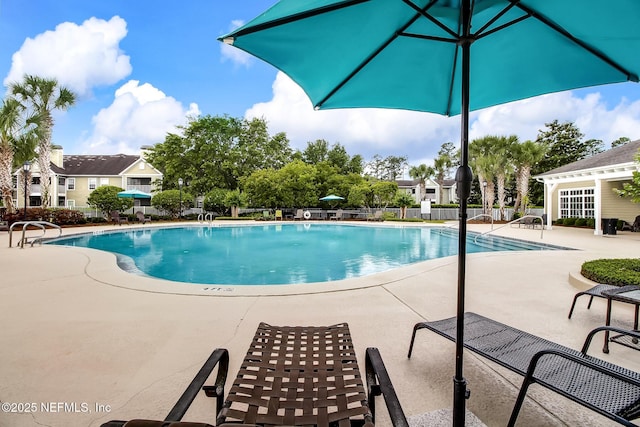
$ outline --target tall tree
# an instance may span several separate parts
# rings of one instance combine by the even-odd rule
[[[529,183],[532,168],[543,158],[545,151],[545,146],[539,143],[528,140],[520,144],[517,144],[514,148],[512,154],[516,169],[516,183],[517,195],[514,207],[514,211],[520,210],[521,214],[525,214],[526,207],[528,199],[529,187]]]
[[[425,164],[421,164],[418,166],[414,166],[410,167],[409,172],[410,177],[419,181],[420,189],[420,201],[426,200],[426,181],[432,177],[433,177],[435,173],[434,168]]]
[[[402,176],[407,164],[407,156],[389,156],[383,159],[381,156],[376,154],[373,157],[371,161],[367,163],[367,171],[369,175],[378,179],[391,181],[395,181],[398,176]]]
[[[40,139],[38,146],[38,163],[40,175],[42,207],[46,208],[50,206],[51,183],[51,172],[50,168],[52,131],[54,125],[53,110],[65,110],[75,104],[76,96],[72,91],[59,85],[56,79],[49,79],[31,75],[25,75],[23,82],[9,84],[9,93],[14,96],[27,109],[40,116],[40,124],[41,128]]]
[[[15,99],[10,97],[3,100],[0,106],[0,192],[3,204],[9,213],[15,212],[14,200],[12,194],[13,187],[12,182],[12,173],[16,166],[28,160],[35,158],[35,149],[39,137],[38,132],[39,116],[33,115],[26,117],[23,106]],[[27,176],[21,181],[26,182]]]
[[[614,148],[618,146],[623,145],[629,142],[630,142],[630,138],[626,137],[621,137],[611,142],[611,148]]]
[[[477,177],[484,201],[483,212],[491,214],[491,210],[493,206],[495,197],[495,184],[497,164],[497,154],[495,148],[498,143],[498,136],[486,136],[481,138],[475,139],[470,143],[469,147],[470,165],[474,172],[474,175]],[[482,184],[486,182],[486,187]]]
[[[440,203],[443,203],[444,195],[444,181],[449,175],[453,166],[457,163],[455,146],[450,141],[442,145],[438,153],[438,156],[434,161],[435,180],[439,187],[439,199]]]
[[[532,170],[532,174],[540,174],[579,160],[589,157],[602,151],[602,141],[593,139],[583,140],[584,136],[577,127],[572,122],[559,123],[557,119],[552,122],[545,124],[547,130],[540,130],[538,135],[536,141],[545,147],[545,155]],[[542,184],[535,182],[532,187],[532,202],[536,204],[542,204],[544,199]]]
[[[232,190],[239,188],[241,179],[251,175],[254,171],[268,168],[279,169],[291,160],[291,150],[285,134],[281,133],[269,137],[266,121],[262,119],[249,120],[224,116],[213,116],[207,115],[192,120],[187,126],[181,127],[182,134],[168,134],[163,142],[155,145],[147,154],[147,161],[163,172],[164,176],[163,189],[177,188],[178,179],[182,178],[189,183],[189,191],[196,196],[205,195],[212,187]]]
[[[507,180],[510,179],[513,173],[514,169],[512,158],[512,153],[516,145],[518,145],[518,138],[516,135],[496,137],[495,142],[494,150],[493,150],[495,162],[495,173],[497,188],[497,196],[499,208],[500,220],[505,221],[505,188]]]

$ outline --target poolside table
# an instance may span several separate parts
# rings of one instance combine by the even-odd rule
[[[638,326],[640,302],[640,287],[635,285],[631,285],[601,292],[607,299],[606,326],[610,326],[612,302],[616,301],[635,305],[634,327],[632,328],[636,331],[638,330]],[[608,345],[610,341],[638,350],[640,350],[640,345],[637,338],[633,338],[623,335],[617,335],[610,337],[608,331],[605,332],[603,353],[609,353],[609,349]]]

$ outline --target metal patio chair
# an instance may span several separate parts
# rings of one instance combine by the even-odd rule
[[[392,424],[396,427],[408,427],[407,422],[379,352],[376,348],[367,348],[365,355],[366,389],[363,384],[348,325],[344,323],[325,327],[279,327],[260,323],[234,382],[225,399],[224,392],[230,356],[226,349],[215,349],[163,422],[147,420],[111,421],[101,427],[166,427],[171,426],[208,427],[212,424],[180,422],[201,388],[208,397],[216,398],[216,414],[211,417],[217,425],[286,426],[350,427],[375,426],[375,397],[383,394]],[[218,367],[215,384],[205,385],[215,367]]]

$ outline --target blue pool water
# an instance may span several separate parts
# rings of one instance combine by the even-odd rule
[[[279,225],[151,228],[87,234],[54,240],[50,244],[85,247],[111,252],[117,254],[119,265],[126,270],[158,278],[187,283],[212,284],[261,285],[324,282],[363,276],[426,260],[456,255],[458,248],[458,231],[454,229],[411,227],[370,227],[360,226],[299,223]],[[470,233],[467,244],[467,253],[494,251],[559,249],[557,247],[538,245],[518,240],[493,237],[476,239]]]

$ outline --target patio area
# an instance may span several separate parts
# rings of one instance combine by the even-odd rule
[[[0,266],[3,278],[0,284],[0,344],[0,401],[36,405],[34,411],[19,413],[0,411],[0,426],[98,426],[109,419],[163,418],[214,348],[221,347],[230,350],[230,375],[234,377],[259,322],[275,325],[326,325],[348,322],[362,369],[366,346],[379,348],[407,417],[451,408],[454,367],[454,344],[430,332],[419,333],[410,361],[406,356],[413,325],[421,320],[434,320],[456,315],[457,257],[433,260],[351,281],[346,291],[340,282],[326,285],[242,288],[183,285],[128,274],[116,267],[115,256],[87,249],[44,246],[8,248],[8,233],[0,233]],[[555,227],[540,238],[540,230],[504,227],[495,234],[579,249],[568,251],[499,252],[468,255],[466,309],[578,350],[589,330],[604,324],[606,301],[596,298],[590,310],[586,310],[587,299],[579,300],[571,320],[566,319],[574,293],[589,286],[569,282],[569,274],[578,272],[583,261],[601,258],[625,258],[638,256],[640,233],[622,232],[612,236],[594,236],[593,230]],[[466,407],[488,426],[505,426],[523,378],[465,351],[465,374],[471,394]],[[591,425],[617,425],[557,394],[533,385],[517,421],[524,426]],[[640,359],[636,351],[613,344],[609,355],[601,353],[601,334],[589,354],[640,371]],[[199,395],[184,420],[215,423],[213,400]],[[633,308],[628,304],[615,305],[612,324],[632,328]],[[64,229],[63,235],[115,228],[111,225],[93,228]],[[390,425],[381,401],[377,406],[377,425]],[[470,224],[470,231],[487,231],[490,225]]]

